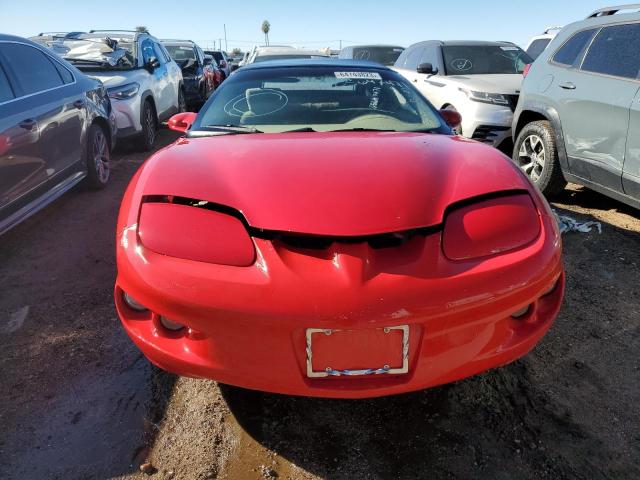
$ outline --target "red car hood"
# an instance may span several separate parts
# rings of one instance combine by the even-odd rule
[[[370,132],[298,133],[284,134],[221,135],[216,137],[184,139],[159,152],[146,163],[141,172],[136,190],[141,195],[172,195],[218,203],[239,210],[251,226],[264,229],[322,235],[351,236],[398,231],[440,224],[447,206],[461,200],[500,190],[529,189],[529,184],[506,157],[493,148],[461,138],[435,134]]]

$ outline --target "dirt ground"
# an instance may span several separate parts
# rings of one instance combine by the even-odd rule
[[[116,153],[111,185],[99,193],[78,188],[0,238],[0,479],[150,478],[167,479],[378,479],[417,478],[440,479],[640,479],[640,212],[582,188],[572,187],[554,204],[559,212],[583,220],[600,220],[603,233],[567,233],[564,238],[567,291],[564,307],[554,327],[533,352],[514,364],[450,385],[401,396],[355,401],[298,398],[248,391],[205,381],[174,377],[150,366],[121,330],[111,299],[115,275],[114,230],[118,205],[126,184],[146,156],[125,149]],[[159,134],[162,145],[176,137],[166,130]],[[149,473],[140,473],[139,466],[149,461]]]

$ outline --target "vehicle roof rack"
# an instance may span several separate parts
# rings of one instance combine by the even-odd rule
[[[548,34],[550,31],[555,30],[560,30],[565,27],[561,26],[549,26],[551,27],[547,27],[544,31],[543,34]]]
[[[187,42],[194,43],[194,44],[196,43],[191,40],[185,39],[160,39],[161,42]]]
[[[587,18],[594,18],[613,15],[623,10],[640,10],[640,4],[636,3],[637,4],[631,4],[607,7],[597,10],[590,14]]]
[[[111,32],[118,32],[137,33],[149,33],[147,32],[140,32],[136,30],[118,29],[93,29],[88,32],[90,33]]]

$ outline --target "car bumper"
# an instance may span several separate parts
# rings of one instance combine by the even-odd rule
[[[111,102],[115,118],[118,131],[118,138],[125,138],[142,132],[142,127],[140,119],[140,98],[137,94],[134,98],[120,100],[116,99],[112,99]]]
[[[553,217],[542,213],[543,230],[537,240],[523,249],[476,261],[450,262],[442,254],[440,233],[414,239],[405,252],[394,257],[393,248],[375,251],[366,245],[335,245],[328,251],[311,254],[254,238],[258,259],[252,267],[233,267],[194,262],[156,254],[139,244],[135,228],[125,228],[118,238],[118,276],[115,289],[116,308],[126,332],[151,362],[164,369],[185,376],[200,377],[257,390],[307,396],[357,398],[397,394],[451,382],[511,362],[531,350],[552,325],[562,302],[564,287],[560,237]],[[364,330],[408,325],[408,373],[349,377],[308,378],[306,329]],[[122,299],[124,290],[152,311],[136,313]],[[188,327],[177,333],[167,330],[159,323],[159,314]],[[513,313],[529,305],[529,312],[520,319],[511,318]]]
[[[464,111],[460,112],[463,120],[461,125],[463,135],[467,137],[493,146],[498,147],[506,140],[511,140],[511,127],[513,119],[513,112],[510,107],[487,104],[470,101]]]

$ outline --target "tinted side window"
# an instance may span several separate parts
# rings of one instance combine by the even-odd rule
[[[640,24],[629,24],[604,27],[598,34],[589,48],[582,65],[582,70],[633,79],[637,78],[640,68]]]
[[[529,56],[535,60],[544,50],[550,42],[552,40],[548,38],[543,39],[538,39],[533,41],[526,51]]]
[[[555,54],[553,58],[554,62],[564,65],[574,65],[588,44],[595,33],[597,29],[591,29],[578,32],[565,43]]]
[[[153,42],[154,55],[161,64],[165,64],[166,62],[166,58],[165,60],[164,54],[159,44]]]
[[[426,63],[431,63],[434,68],[438,68],[437,53],[437,49],[433,47],[428,47],[423,50],[419,63],[419,64]]]
[[[408,55],[404,68],[411,70],[416,70],[422,56],[423,50],[424,52],[424,47],[418,47],[411,50]]]
[[[6,76],[4,71],[0,65],[0,103],[10,100],[14,98],[14,94]]]
[[[54,61],[55,62],[53,62],[64,83],[67,84],[72,83],[74,80],[73,76],[70,72],[69,70],[68,70],[58,63]]]
[[[19,83],[19,87],[25,95],[35,93],[57,87],[62,86],[63,82],[58,71],[52,62],[46,55],[36,48],[27,45],[15,43],[5,43],[0,45],[0,50],[4,56],[10,69],[11,69]]]
[[[152,57],[156,56],[156,54],[153,46],[153,42],[147,39],[142,42],[141,46],[143,61],[145,65],[149,62]]]
[[[408,55],[409,49],[405,49],[400,55],[396,61],[395,66],[399,68],[403,68],[406,61]],[[346,58],[351,58],[349,57],[343,57]]]

